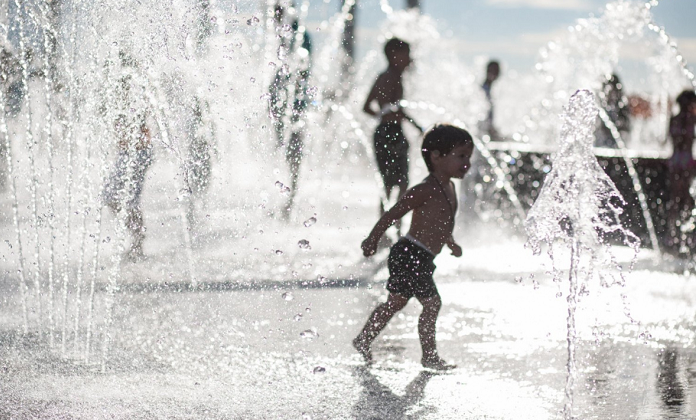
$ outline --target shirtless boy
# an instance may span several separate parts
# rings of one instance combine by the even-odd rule
[[[392,38],[385,44],[384,51],[388,61],[388,67],[376,80],[365,102],[363,110],[368,114],[380,118],[380,123],[374,134],[374,142],[377,164],[385,186],[386,197],[388,201],[394,187],[398,187],[400,198],[408,188],[408,156],[409,144],[403,133],[401,123],[404,119],[408,120],[422,133],[422,129],[405,114],[399,103],[403,98],[402,74],[411,63],[409,44],[397,38]],[[380,214],[384,213],[384,203],[380,203]],[[379,106],[378,111],[373,108],[374,101]]]
[[[379,239],[390,226],[409,212],[413,211],[409,232],[392,246],[388,259],[389,277],[386,288],[389,292],[388,299],[374,310],[360,333],[353,341],[353,345],[368,363],[372,361],[371,344],[393,316],[406,305],[410,298],[415,296],[424,308],[419,318],[418,330],[422,351],[422,365],[427,368],[445,370],[456,367],[447,363],[438,355],[435,338],[436,321],[441,305],[441,300],[433,278],[435,267],[433,260],[446,244],[456,258],[462,256],[462,250],[452,237],[457,206],[457,198],[451,178],[463,178],[469,168],[474,147],[472,138],[466,130],[449,125],[436,125],[423,136],[422,155],[430,174],[419,184],[407,191],[391,209],[384,213],[362,244],[364,256],[371,256],[376,252]]]

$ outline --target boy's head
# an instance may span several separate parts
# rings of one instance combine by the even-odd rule
[[[498,79],[498,78],[500,74],[500,66],[499,62],[495,60],[491,60],[487,65],[486,72],[486,82],[487,80],[490,84],[491,83]]]
[[[384,47],[384,52],[389,62],[389,66],[404,69],[411,63],[410,52],[410,46],[408,43],[397,38],[391,38],[386,43]]]
[[[689,110],[689,108],[693,109],[696,105],[696,92],[693,90],[684,90],[677,96],[676,101],[680,107],[681,110],[685,112]]]
[[[421,150],[423,158],[429,171],[433,172],[434,168],[433,161],[433,157],[439,157],[444,156],[450,153],[456,148],[460,146],[465,146],[470,149],[469,158],[472,152],[474,146],[472,136],[465,130],[461,128],[446,124],[436,124],[425,133]]]

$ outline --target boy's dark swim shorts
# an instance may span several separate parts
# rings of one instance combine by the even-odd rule
[[[409,298],[414,296],[418,298],[429,298],[439,294],[433,279],[433,274],[436,267],[434,263],[434,257],[432,254],[421,247],[402,237],[397,243],[392,246],[388,259],[388,267],[390,275],[386,287],[388,291]]]
[[[401,183],[408,185],[408,156],[409,144],[403,133],[402,128],[399,122],[379,124],[374,134],[374,145],[378,167],[386,188],[397,186]]]

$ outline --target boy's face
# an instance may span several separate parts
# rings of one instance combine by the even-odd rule
[[[397,50],[396,50],[390,58],[390,65],[397,68],[401,69],[405,69],[411,64],[412,60],[410,57],[410,48],[402,48]]]
[[[471,158],[474,148],[473,144],[464,144],[455,147],[452,151],[445,155],[440,156],[438,160],[433,162],[435,168],[451,178],[455,178],[462,179],[471,166]]]

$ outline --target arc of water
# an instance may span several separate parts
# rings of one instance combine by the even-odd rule
[[[693,87],[696,87],[696,77],[692,71],[688,68],[687,61],[679,51],[676,44],[667,33],[664,28],[656,24],[652,18],[652,14],[648,14],[649,18],[646,23],[648,28],[649,29],[657,34],[660,41],[674,53],[677,61],[679,64],[683,74],[689,80]],[[646,3],[646,8],[651,9],[659,4],[658,0],[653,0]]]
[[[54,154],[52,132],[52,82],[50,68],[49,52],[51,48],[50,43],[50,38],[56,36],[51,30],[48,23],[49,19],[48,14],[44,5],[39,5],[42,17],[47,25],[42,25],[41,19],[33,13],[29,13],[29,15],[37,26],[43,26],[42,36],[45,53],[43,55],[44,77],[44,97],[46,108],[46,114],[43,131],[48,154],[48,191],[47,200],[48,208],[49,244],[48,278],[49,288],[53,285],[54,281],[55,259],[55,239],[56,237],[54,215],[55,215],[55,196],[54,179],[55,175],[54,164]],[[41,286],[37,278],[35,279],[36,299],[38,310],[38,317],[40,323],[43,318],[42,309]],[[48,311],[53,311],[52,304]],[[41,330],[38,335],[42,335]]]
[[[32,219],[34,226],[34,238],[35,242],[34,251],[35,262],[34,279],[34,284],[40,284],[40,270],[41,266],[40,249],[39,219],[37,205],[37,192],[39,184],[35,162],[36,158],[35,143],[32,128],[31,94],[29,87],[29,64],[26,59],[29,50],[26,45],[23,11],[28,15],[27,4],[18,0],[14,0],[18,13],[17,23],[19,32],[19,44],[20,62],[22,77],[22,83],[25,90],[24,98],[26,109],[26,128],[27,146],[29,150],[28,156],[30,167],[30,172],[29,189],[31,197],[31,203]],[[49,313],[51,316],[49,320],[50,325],[51,343],[51,347],[53,344],[54,323],[52,315],[53,311],[53,297],[51,288],[49,294],[49,303],[51,306]]]
[[[516,211],[520,221],[524,221],[526,217],[526,213],[511,183],[508,178],[509,172],[504,169],[486,146],[485,142],[473,134],[474,145],[491,167],[499,183],[501,183],[504,190],[507,194]],[[467,127],[466,123],[455,117],[444,108],[432,103],[421,101],[417,102],[413,101],[401,100],[400,105],[406,108],[415,109],[428,109],[437,113],[445,115],[447,119],[460,126]]]
[[[83,303],[82,299],[84,280],[84,270],[87,235],[87,217],[89,212],[87,208],[83,208],[81,214],[79,259],[77,267],[76,280],[74,325],[73,342],[75,352],[79,352],[79,329]],[[87,203],[94,201],[89,187],[88,173],[90,166],[92,157],[93,141],[88,141],[86,145],[84,164],[79,177],[78,184],[83,195],[87,199]],[[72,5],[72,12],[71,39],[77,40],[77,24],[83,8],[81,0],[76,0]],[[71,59],[73,68],[77,68],[77,50],[73,42]],[[81,121],[80,108],[75,105],[75,117],[76,121]],[[72,84],[75,86],[75,97],[81,93],[77,91],[76,83]],[[77,100],[72,103],[76,104]]]
[[[120,276],[119,268],[122,261],[122,256],[125,252],[126,246],[126,229],[125,222],[120,223],[116,223],[116,228],[118,240],[117,250],[116,254],[112,257],[112,265],[108,277],[106,289],[105,304],[106,311],[104,324],[102,328],[101,371],[105,374],[108,356],[109,345],[111,341],[111,328],[113,321],[113,315],[115,303],[115,294],[118,287],[118,279]]]
[[[575,312],[577,307],[578,285],[578,266],[580,255],[580,245],[578,239],[574,239],[571,246],[571,265],[569,271],[569,294],[567,298],[568,305],[567,328],[567,374],[565,390],[565,395],[564,416],[566,420],[572,420],[573,395],[573,391],[576,374],[575,345],[577,333],[576,328]],[[577,205],[581,205],[580,199]]]
[[[72,182],[74,167],[73,161],[75,148],[75,136],[74,131],[76,111],[76,102],[75,97],[77,93],[76,79],[73,70],[74,63],[71,59],[64,42],[62,44],[61,50],[65,64],[65,68],[66,74],[69,80],[68,103],[68,113],[66,125],[67,129],[67,163],[66,186],[66,202],[67,206],[66,217],[66,241],[63,272],[63,312],[61,334],[61,351],[64,355],[66,350],[68,308],[68,288],[70,281],[70,243],[72,227],[72,223],[71,219],[73,199]],[[75,40],[75,20],[73,19],[71,27],[71,39]]]
[[[92,256],[92,263],[90,275],[90,282],[87,303],[87,313],[86,326],[83,359],[85,363],[89,363],[91,349],[93,330],[94,309],[97,275],[100,261],[101,243],[101,237],[103,221],[103,208],[100,202],[96,201],[94,206],[98,209],[95,222],[96,228],[94,235],[95,246]],[[99,174],[100,186],[97,198],[102,196],[105,185],[107,170],[107,148],[103,145],[99,158]],[[93,128],[93,132],[108,132],[107,125],[103,119],[99,118],[92,120]],[[96,74],[99,65],[95,54],[91,63],[92,74]],[[96,39],[101,39],[100,35],[97,31],[95,25],[89,28]],[[111,86],[111,81],[110,72],[105,72],[106,86]]]
[[[87,312],[87,321],[85,338],[84,361],[88,364],[90,355],[92,338],[94,305],[97,275],[100,257],[102,224],[103,217],[102,216],[103,209],[100,202],[95,204],[98,210],[96,217],[95,247],[92,256],[92,267],[90,275],[90,283],[88,295]],[[104,147],[99,158],[100,166],[99,165],[100,193],[96,196],[100,197],[104,189],[107,171],[106,161],[107,151]],[[99,124],[102,131],[106,130],[106,126],[100,118],[96,124]],[[97,66],[96,57],[93,63],[93,72]]]
[[[21,236],[21,226],[18,211],[18,200],[16,182],[16,177],[14,173],[12,147],[10,139],[4,110],[0,110],[0,131],[3,137],[3,142],[5,146],[5,154],[7,169],[7,175],[9,182],[12,201],[12,215],[15,232],[15,238],[17,249],[17,255],[19,267],[19,289],[21,297],[23,326],[24,333],[28,334],[28,319],[27,296],[27,291],[24,262],[25,262]],[[0,103],[5,103],[4,90],[0,88]]]
[[[638,198],[643,216],[649,235],[652,246],[657,252],[659,257],[661,251],[653,220],[649,210],[647,199],[643,190],[636,170],[632,160],[626,153],[627,148],[616,126],[602,107],[598,105],[599,114],[600,118],[609,130],[619,149],[621,156],[626,164],[628,172],[632,182],[633,188]]]
[[[389,16],[389,15],[393,14],[394,9],[391,7],[388,0],[380,0],[380,7],[383,12],[387,15]]]

